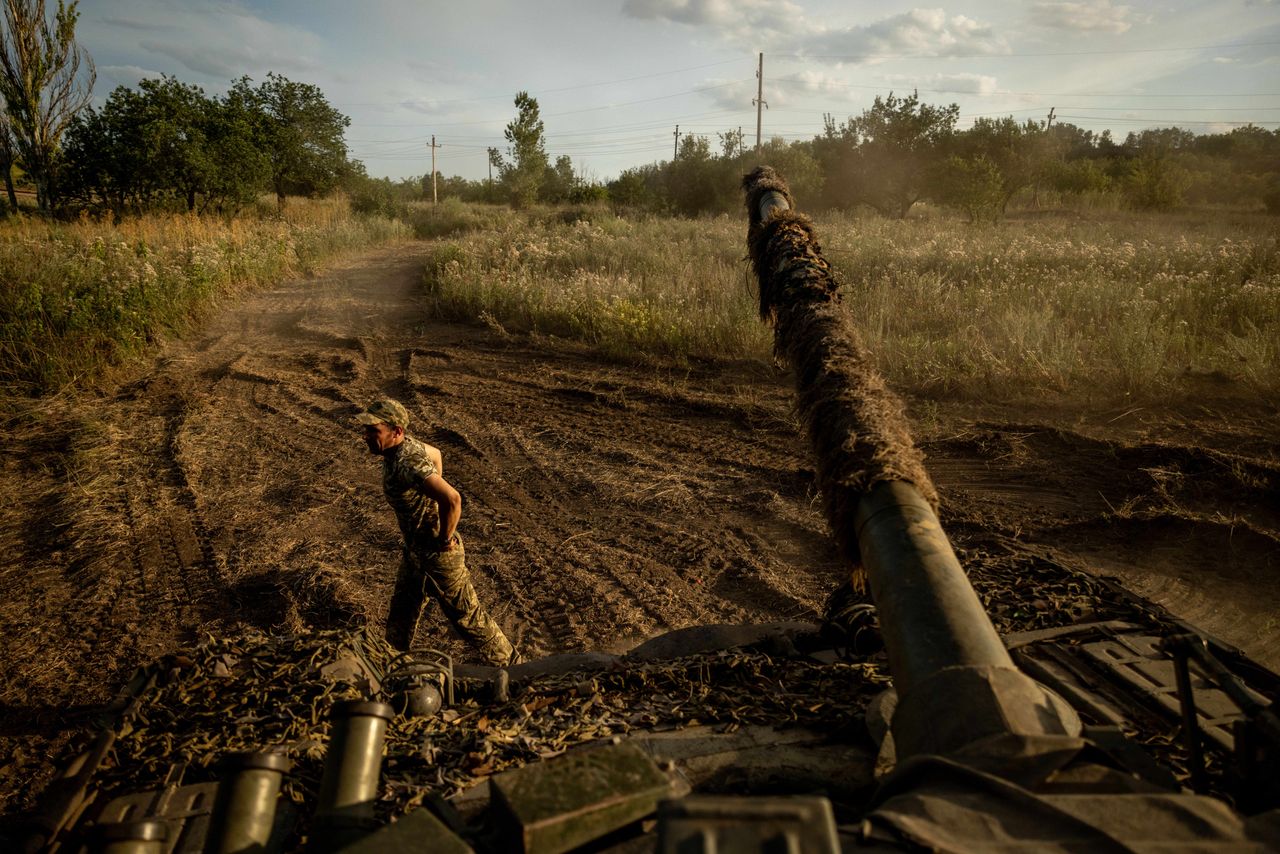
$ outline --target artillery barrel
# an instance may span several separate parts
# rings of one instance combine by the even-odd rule
[[[893,727],[899,755],[953,752],[984,737],[1005,735],[1078,735],[1080,723],[1068,706],[1017,670],[948,542],[935,512],[936,494],[908,428],[901,401],[885,386],[842,305],[834,272],[822,255],[811,222],[796,211],[787,185],[773,170],[762,166],[743,179],[749,218],[748,246],[758,280],[761,316],[775,328],[774,352],[790,364],[795,374],[797,407],[817,463],[817,477],[828,522],[860,589],[868,583],[877,610],[899,701]]]

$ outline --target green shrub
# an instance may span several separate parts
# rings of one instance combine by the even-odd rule
[[[1155,154],[1144,154],[1132,160],[1124,184],[1126,196],[1132,206],[1140,210],[1170,210],[1180,206],[1183,202],[1185,193],[1191,183],[1191,177],[1187,170],[1178,164],[1170,156]]]
[[[972,223],[985,220],[994,221],[1000,217],[1005,196],[1004,183],[999,168],[983,154],[967,157],[951,156],[938,171],[936,190],[939,200],[944,204],[964,212]]]
[[[474,203],[467,203],[455,198],[447,198],[434,205],[426,202],[409,206],[407,220],[415,236],[423,239],[455,236],[474,231],[494,228],[513,214],[503,207]]]
[[[1272,176],[1267,188],[1264,192],[1262,197],[1267,213],[1274,215],[1280,215],[1280,176]]]

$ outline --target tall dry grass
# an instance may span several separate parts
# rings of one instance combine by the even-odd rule
[[[1007,400],[1052,395],[1083,397],[1152,396],[1207,379],[1229,389],[1271,396],[1280,394],[1280,248],[1275,221],[1257,214],[1172,215],[1095,213],[1085,217],[1065,214],[975,227],[937,214],[903,222],[838,215],[817,217],[820,240],[843,282],[844,302],[885,374],[900,389]],[[744,254],[745,218],[630,220],[599,211],[568,218],[545,211],[510,214],[488,230],[466,233],[438,246],[426,274],[426,294],[439,315],[582,339],[612,354],[768,358],[769,334],[758,321]]]
[[[536,210],[509,214],[495,227],[441,243],[433,252],[426,273],[426,293],[436,314],[453,319],[479,319],[515,331],[531,331],[589,342],[609,354],[623,356],[658,353],[680,356],[766,355],[770,337],[756,319],[741,239],[735,240],[729,219],[693,222],[664,219],[624,219],[599,209],[566,216],[564,212]]]
[[[1202,377],[1273,396],[1280,388],[1280,252],[1274,220],[1259,216],[1229,219],[1130,214],[1087,220],[1057,218],[980,227],[933,223],[838,222],[825,229],[829,254],[846,284],[849,306],[885,371],[909,387],[1014,396],[1046,393],[1158,395]]]
[[[281,217],[271,205],[233,219],[159,214],[127,220],[118,225],[88,221],[69,224],[20,217],[0,223],[0,392],[26,395],[47,393],[93,377],[105,367],[137,353],[164,334],[181,331],[223,297],[309,271],[337,254],[410,234],[407,226],[394,220],[354,216],[344,198],[290,201]]]

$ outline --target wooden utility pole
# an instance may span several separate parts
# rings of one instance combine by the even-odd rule
[[[432,183],[433,205],[438,204],[436,178],[436,161],[435,152],[437,148],[444,147],[441,145],[436,145],[434,133],[431,138],[430,146],[432,155],[432,164],[431,168],[432,174]]]
[[[675,141],[673,151],[673,163],[678,157],[679,133],[679,127],[677,123],[674,133]]]
[[[757,107],[757,120],[756,151],[758,152],[761,146],[762,124],[762,109],[767,107],[767,103],[763,100],[763,52],[760,52],[757,75],[758,79],[758,89],[757,98],[753,100],[753,104]]]
[[[745,144],[741,125],[738,129],[739,152],[739,156],[742,156],[745,152]]]
[[[1040,174],[1043,170],[1036,169],[1036,177],[1033,186],[1033,197],[1032,204],[1033,208],[1038,210],[1040,206],[1039,200],[1040,180]],[[1051,107],[1048,116],[1045,127],[1045,140],[1047,143],[1047,136],[1048,132],[1051,128],[1055,115],[1056,107]],[[1041,153],[1044,150],[1042,146]]]

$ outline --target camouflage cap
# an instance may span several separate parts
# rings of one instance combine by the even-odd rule
[[[376,400],[369,404],[364,411],[358,414],[356,420],[362,424],[371,425],[380,423],[407,428],[409,421],[409,414],[403,405],[393,399],[385,398]]]

